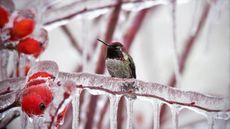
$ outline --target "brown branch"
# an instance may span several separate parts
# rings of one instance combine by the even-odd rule
[[[79,43],[78,43],[73,35],[66,25],[62,25],[64,26],[61,26],[61,28],[66,35],[70,41],[71,45],[81,54],[83,53],[82,49],[79,45]]]
[[[148,8],[146,9],[144,9],[139,12],[135,18],[131,26],[126,32],[123,37],[124,45],[127,50],[129,50],[132,43],[140,29],[142,24],[143,24],[145,17],[149,9],[150,10],[149,8]],[[154,9],[159,6],[155,6],[152,8],[150,9]]]

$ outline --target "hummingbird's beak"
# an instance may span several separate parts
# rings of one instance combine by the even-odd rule
[[[107,46],[109,46],[109,44],[99,39],[97,39],[98,41],[106,45]]]

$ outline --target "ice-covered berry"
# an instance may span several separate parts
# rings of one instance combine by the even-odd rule
[[[9,21],[9,14],[7,10],[2,6],[0,4],[0,28],[3,28],[5,24]]]
[[[19,53],[30,54],[34,56],[34,57],[38,57],[43,50],[44,49],[40,42],[38,40],[31,38],[25,38],[27,39],[20,40],[17,46],[17,49]]]
[[[15,18],[14,23],[13,21],[13,26],[11,32],[11,39],[13,40],[22,38],[29,35],[33,32],[35,25],[35,21],[33,19],[27,18]]]
[[[43,114],[45,110],[51,102],[53,98],[53,95],[51,91],[48,87],[38,85],[40,86],[33,86],[26,88],[23,92],[21,96],[21,106],[22,110],[30,116],[35,115],[41,115]]]

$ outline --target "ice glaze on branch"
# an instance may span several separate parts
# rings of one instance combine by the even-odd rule
[[[230,106],[229,101],[227,98],[215,97],[204,95],[200,93],[188,91],[183,91],[163,85],[155,83],[148,82],[144,82],[139,80],[133,79],[122,79],[102,76],[100,75],[84,73],[80,73],[72,74],[60,72],[58,78],[62,80],[69,80],[69,79],[75,82],[79,89],[80,88],[88,89],[91,91],[96,94],[107,94],[107,93],[116,95],[117,94],[123,95],[128,94],[136,95],[139,97],[144,97],[155,98],[160,100],[166,103],[173,104],[177,104],[177,105],[193,107],[206,111],[211,112],[219,112],[223,111],[230,112]],[[133,83],[134,89],[132,90],[127,90],[129,91],[124,90],[124,84],[126,83]]]
[[[230,101],[226,98],[216,97],[204,95],[200,93],[188,91],[183,91],[163,85],[157,83],[147,82],[142,81],[134,79],[122,79],[103,76],[101,75],[85,73],[75,73],[73,74],[69,73],[59,72],[57,80],[63,81],[68,80],[74,81],[78,88],[88,89],[90,93],[100,95],[106,95],[110,94],[115,95],[135,95],[139,98],[140,97],[144,97],[147,99],[156,99],[164,103],[180,105],[182,107],[193,109],[198,111],[211,112],[217,112],[217,118],[222,119],[230,119]],[[12,79],[2,82],[0,82],[1,86],[0,91],[4,91],[5,87],[3,84],[11,84],[7,85],[11,89],[17,87],[23,87],[23,78],[18,79]],[[124,84],[133,84],[134,89],[127,89]],[[4,107],[5,103],[1,103],[0,108]],[[6,95],[2,94],[0,96],[2,102],[2,97]],[[11,91],[14,92],[15,90]],[[20,90],[20,88],[17,89]]]

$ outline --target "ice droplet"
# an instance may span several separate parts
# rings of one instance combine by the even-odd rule
[[[72,128],[73,129],[78,129],[79,119],[79,115],[80,103],[80,99],[81,89],[75,89],[73,93],[72,103],[73,113]]]
[[[111,95],[109,96],[110,104],[110,129],[117,129],[117,117],[118,105],[121,98],[120,94],[119,96],[117,95]]]

